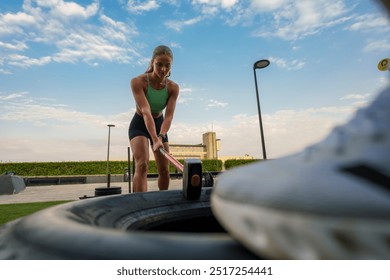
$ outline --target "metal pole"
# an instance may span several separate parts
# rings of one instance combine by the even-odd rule
[[[130,159],[131,159],[130,155],[131,157],[130,152],[131,148],[129,146],[128,148],[128,181],[129,193],[133,192],[132,191],[131,186],[132,182],[131,184],[132,179],[131,172],[131,166]]]
[[[256,72],[256,68],[254,66],[253,72],[254,70],[254,75],[256,91],[257,103],[258,112],[260,131],[262,144],[263,158],[266,159],[267,159],[266,152],[264,136],[263,129],[261,113],[259,96],[257,80]]]
[[[134,154],[133,152],[132,161],[132,174],[131,178],[134,178],[135,172],[135,161]]]
[[[107,174],[107,188],[110,188],[110,181],[111,177],[109,164],[109,160],[110,144],[110,131],[111,127],[115,127],[116,126],[112,124],[108,124],[110,125],[106,125],[109,127],[108,138],[108,143],[107,160],[107,166],[106,170]]]

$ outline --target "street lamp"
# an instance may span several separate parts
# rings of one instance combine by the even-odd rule
[[[110,144],[110,131],[111,127],[115,127],[115,125],[113,124],[109,124],[107,125],[109,129],[108,134],[108,143],[107,160],[107,188],[111,187],[110,186],[110,175],[109,160]]]
[[[257,102],[258,112],[260,131],[262,143],[263,158],[266,159],[267,159],[266,153],[264,136],[262,122],[260,106],[260,102],[259,97],[257,80],[256,71],[256,69],[262,69],[267,67],[270,63],[270,61],[265,59],[263,59],[254,63],[253,69],[254,73],[254,77],[256,90]]]

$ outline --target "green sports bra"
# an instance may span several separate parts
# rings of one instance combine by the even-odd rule
[[[151,85],[150,85],[148,73],[147,75],[148,87],[147,89],[146,98],[147,99],[151,109],[152,113],[157,114],[157,113],[161,113],[165,108],[167,104],[168,99],[168,95],[167,82],[163,89],[159,90],[154,89]]]

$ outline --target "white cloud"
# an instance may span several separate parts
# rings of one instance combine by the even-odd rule
[[[171,42],[170,45],[171,48],[181,49],[183,47],[179,44],[181,43],[174,42]]]
[[[10,34],[12,35],[19,34],[23,33],[23,29],[24,27],[33,26],[36,24],[36,20],[33,16],[23,12],[19,12],[15,14],[10,13],[4,14],[0,14],[0,36],[4,35],[8,35]]]
[[[66,2],[62,0],[49,0],[31,1],[25,0],[23,6],[23,12],[0,14],[0,48],[5,50],[2,56],[2,73],[10,73],[10,67],[21,67],[26,68],[34,66],[41,66],[52,62],[63,63],[71,63],[84,62],[93,66],[98,65],[99,61],[106,61],[122,63],[128,63],[136,59],[140,59],[140,56],[133,46],[132,39],[138,32],[133,24],[113,20],[99,11],[99,2],[95,1],[85,7],[73,2]],[[39,48],[39,44],[44,44],[43,50],[47,52],[40,57],[31,57],[30,46],[33,44],[37,45],[31,48]],[[5,36],[12,32],[11,40]],[[93,26],[90,20],[91,17],[95,17]]]
[[[192,4],[196,5],[200,5],[213,6],[220,7],[224,9],[228,9],[234,6],[234,5],[238,3],[238,0],[193,0],[192,3]]]
[[[9,65],[18,66],[18,67],[27,68],[34,66],[42,66],[47,64],[51,62],[52,58],[49,56],[47,56],[39,58],[31,58],[26,56],[14,54],[8,56],[7,60]]]
[[[211,17],[217,15],[218,13],[222,13],[227,12],[229,13],[233,11],[237,11],[241,5],[240,1],[236,0],[192,0],[191,3],[197,11],[198,9],[202,15]],[[230,18],[226,21],[230,21],[231,19]]]
[[[126,134],[129,118],[135,111],[134,109],[111,116],[99,115],[76,111],[51,99],[33,97],[27,92],[0,94],[0,122],[4,135],[0,140],[2,146],[0,162],[11,161],[15,162],[32,161],[69,161],[92,160],[104,160],[107,149],[107,123],[113,123],[117,126],[111,132],[110,159],[115,160],[126,160],[128,141]],[[87,126],[89,133],[84,133]]]
[[[99,160],[103,161],[106,157],[107,149],[104,145],[104,142],[107,146],[106,140],[98,139],[101,141],[81,139],[83,140],[52,139],[48,138],[44,139],[18,138],[8,138],[0,138],[0,145],[6,145],[7,149],[2,152],[0,162],[51,162],[74,161],[84,161]],[[113,161],[117,155],[115,149],[110,149],[110,157]],[[124,157],[119,158],[124,160]],[[103,127],[102,129],[102,136],[103,134]]]
[[[28,48],[26,44],[23,42],[15,42],[14,44],[10,43],[5,43],[0,41],[0,48],[2,48],[10,50],[22,51]]]
[[[283,68],[289,70],[299,70],[303,68],[305,64],[305,62],[304,61],[300,61],[296,59],[290,60],[289,61],[281,58],[274,57],[270,57],[271,64],[272,63],[274,63],[278,66],[276,67]]]
[[[29,93],[25,92],[21,92],[19,93],[13,93],[6,95],[0,95],[0,100],[2,100],[6,101],[19,98],[24,96]]]
[[[103,34],[103,37],[111,40],[116,41],[126,42],[127,38],[129,34],[133,35],[137,35],[138,33],[136,28],[134,25],[130,25],[130,23],[126,24],[122,22],[116,21],[110,18],[103,14],[100,17],[101,22],[104,24],[101,28],[100,34]]]
[[[0,68],[0,74],[8,75],[13,73],[10,72],[10,71]]]
[[[60,17],[66,20],[71,20],[75,18],[87,18],[96,15],[99,8],[99,2],[97,1],[92,2],[89,6],[84,7],[77,3],[72,1],[56,0],[40,0],[30,1],[28,0],[23,3],[25,8],[33,8],[33,3],[35,2],[37,7],[41,9],[49,9],[51,14],[56,17]]]
[[[23,12],[19,12],[15,14],[10,13],[4,14],[1,18],[2,22],[12,25],[24,26],[28,25],[33,24],[37,21],[35,19],[33,16]]]
[[[209,102],[208,103],[206,108],[207,110],[211,108],[224,108],[228,106],[228,103],[219,101],[217,100],[211,99],[207,101]]]
[[[0,120],[6,121],[25,122],[41,126],[49,126],[53,124],[63,124],[65,123],[72,124],[76,123],[82,125],[87,124],[90,126],[100,126],[105,124],[108,119],[118,122],[118,126],[121,127],[126,126],[127,119],[124,115],[106,116],[96,115],[84,112],[75,111],[62,104],[55,103],[55,100],[49,99],[35,98],[31,96],[26,92],[19,93],[14,93],[6,95],[0,95],[0,100],[4,101],[0,105]]]
[[[319,141],[336,125],[344,122],[351,113],[355,110],[354,107],[332,107],[328,108],[310,108],[303,110],[282,110],[269,114],[264,114],[262,118],[267,156],[269,158],[278,158],[302,150],[307,146]],[[220,154],[228,156],[234,155],[239,156],[246,154],[259,158],[262,158],[260,131],[258,119],[258,115],[243,115],[235,115],[229,124],[220,124],[224,129],[217,133],[217,137],[221,139],[222,148]]]
[[[368,93],[366,94],[351,94],[341,97],[340,100],[362,100],[362,99],[366,100],[372,95]]]
[[[389,27],[390,23],[388,19],[384,17],[377,14],[366,14],[357,17],[354,19],[354,23],[352,23],[349,27],[345,28],[348,30],[357,31],[362,31],[375,29],[380,28],[389,29]]]
[[[310,0],[273,0],[230,1],[210,0],[193,0],[192,3],[195,9],[200,10],[203,15],[208,17],[219,15],[230,25],[235,25],[242,23],[245,25],[257,25],[257,29],[252,34],[256,36],[268,38],[275,37],[287,40],[296,40],[319,33],[324,29],[339,25],[352,19],[352,16],[345,16],[353,7],[347,7],[344,0],[329,1],[323,0],[312,1]]]
[[[193,89],[184,85],[180,85],[180,92],[178,100],[177,99],[178,104],[190,104],[188,103],[194,99],[193,96],[192,98]]]
[[[78,4],[74,2],[70,2],[58,1],[55,5],[51,6],[53,15],[65,18],[69,20],[72,18],[81,18],[85,19],[95,15],[97,13],[99,6],[98,2],[95,2],[86,7],[85,8]]]
[[[131,12],[136,13],[140,13],[147,12],[151,10],[154,10],[159,8],[159,4],[154,0],[143,1],[137,0],[129,0],[127,4],[127,9]]]
[[[375,31],[380,33],[387,34],[390,32],[390,22],[388,18],[383,17],[383,15],[377,14],[365,14],[355,18],[353,23],[345,29],[352,31],[373,32]],[[364,52],[385,52],[390,50],[390,40],[385,39],[386,35],[382,40],[371,41],[366,43],[366,45],[363,49]]]
[[[295,40],[319,33],[324,29],[343,23],[351,19],[345,15],[348,10],[343,0],[331,1],[320,0],[316,1],[305,0],[293,1],[290,0],[279,7],[273,14],[271,31],[268,24],[266,28],[262,26],[257,31],[253,32],[253,36],[268,37],[277,37],[286,40]]]
[[[363,51],[366,52],[385,52],[390,50],[390,41],[385,39],[383,40],[379,40],[372,42],[368,43],[364,48]]]
[[[275,10],[280,8],[287,3],[287,0],[251,0],[251,8],[252,8],[259,12],[270,11]]]
[[[60,50],[53,58],[54,61],[59,62],[63,62],[74,63],[80,61],[91,63],[98,60],[115,61],[123,63],[128,63],[133,59],[128,55],[128,50],[99,35],[89,33],[80,31],[81,32],[71,34],[62,40],[56,43]]]
[[[180,31],[185,27],[193,25],[201,21],[202,21],[203,17],[201,16],[199,16],[194,18],[180,21],[181,20],[169,20],[164,23],[165,26],[169,28],[179,32]]]
[[[357,16],[350,13],[357,5],[348,5],[345,0],[336,0],[332,1],[322,0],[255,0],[245,1],[201,0],[194,0],[190,3],[206,17],[213,17],[218,16],[230,25],[236,25],[241,23],[244,25],[257,26],[257,29],[252,32],[253,36],[266,37],[276,37],[285,40],[292,41],[318,34],[329,28],[336,26],[344,25],[351,22],[349,27],[344,27],[345,30],[389,30],[389,20],[380,15],[372,14]],[[173,29],[181,30],[179,22],[171,22]]]

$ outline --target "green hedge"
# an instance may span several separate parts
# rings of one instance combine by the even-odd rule
[[[202,160],[202,165],[203,171],[209,172],[214,171],[222,171],[223,165],[222,161],[220,160]]]
[[[56,176],[79,175],[97,175],[106,174],[107,162],[103,161],[89,161],[85,162],[37,162],[15,163],[0,163],[0,174],[7,172],[13,172],[18,175],[26,177],[41,176]],[[123,174],[128,167],[127,161],[110,161],[110,174]],[[202,166],[204,171],[222,171],[222,161],[210,160],[202,160]],[[157,170],[155,161],[149,161],[149,173],[157,173]],[[174,173],[176,170],[174,166],[170,165],[170,172]],[[180,159],[181,164],[185,162]]]
[[[226,170],[239,166],[248,164],[259,161],[258,159],[249,159],[247,160],[226,160],[225,163],[225,168]]]
[[[0,163],[0,173],[9,172],[13,172],[20,176],[55,176],[78,175],[93,175],[106,174],[107,163],[103,161],[90,161],[86,162],[38,162],[16,163]],[[127,169],[127,161],[111,161],[110,164],[110,168],[111,174],[123,174],[126,167]]]

